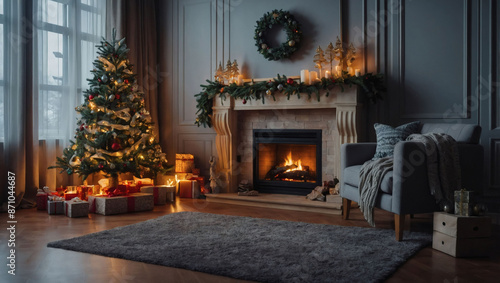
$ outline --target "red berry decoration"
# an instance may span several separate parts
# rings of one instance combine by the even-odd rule
[[[113,56],[116,58],[118,58],[118,55],[116,54]]]
[[[102,82],[102,81],[99,77],[98,80],[99,83]]]
[[[247,100],[245,99],[243,99],[242,103],[245,104],[247,103]]]
[[[111,147],[113,149],[111,150],[117,151],[121,148],[119,143],[115,142],[114,142]]]
[[[128,164],[124,163],[121,165],[125,168],[128,166],[126,165]]]
[[[287,84],[291,84],[290,85],[294,83],[294,80],[292,78],[288,78],[287,80]]]
[[[104,167],[104,165],[103,164],[99,164],[98,167],[99,169],[103,169]]]
[[[125,79],[124,82],[126,84],[128,84],[129,83],[128,79]]]
[[[94,97],[94,95],[89,95],[89,100],[92,100]]]
[[[121,96],[119,95],[121,94],[115,94],[115,99],[119,100]]]
[[[84,129],[84,124],[81,124],[80,127],[80,131],[83,131]]]

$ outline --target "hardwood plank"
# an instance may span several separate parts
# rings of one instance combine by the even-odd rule
[[[195,211],[222,214],[336,225],[369,227],[358,208],[352,208],[349,220],[342,220],[342,216],[267,208],[213,203],[202,200],[183,199],[177,198],[175,203],[162,206],[155,206],[154,211],[108,216],[92,214],[87,218],[70,218],[60,215],[51,215],[35,209],[21,210],[16,211],[16,275],[14,279],[7,274],[7,268],[4,263],[0,268],[0,281],[13,282],[221,282],[245,282],[245,281],[185,270],[160,266],[57,249],[47,248],[46,244],[51,241],[73,237],[135,223],[180,211]],[[493,245],[488,258],[454,258],[429,247],[423,249],[402,266],[387,282],[419,281],[424,282],[496,282],[500,276],[500,228],[495,224],[492,233]],[[416,215],[416,217],[405,222],[405,230],[432,232],[432,214]],[[394,229],[393,214],[375,209],[377,228]],[[8,233],[6,229],[7,214],[2,214],[0,225],[0,256],[8,255],[8,247],[3,239],[7,239]]]

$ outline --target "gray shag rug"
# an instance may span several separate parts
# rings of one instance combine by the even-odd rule
[[[431,243],[431,234],[413,232],[405,234],[404,242],[395,241],[394,230],[315,224],[193,212],[179,212],[143,222],[78,237],[49,243],[48,247],[58,248],[196,271],[247,280],[266,282],[379,282],[389,277],[401,265],[419,250]]]

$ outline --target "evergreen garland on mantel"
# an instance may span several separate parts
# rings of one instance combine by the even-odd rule
[[[331,90],[338,85],[343,92],[346,86],[351,87],[354,85],[359,86],[367,99],[374,103],[378,100],[382,98],[382,94],[386,91],[383,74],[374,74],[370,73],[360,76],[353,76],[344,71],[342,78],[320,78],[322,80],[310,85],[297,82],[283,75],[269,81],[244,83],[243,85],[239,85],[232,83],[228,85],[215,81],[205,80],[209,83],[206,85],[201,85],[202,91],[195,95],[197,103],[197,117],[195,123],[197,126],[212,127],[211,117],[213,112],[212,108],[213,104],[213,99],[218,96],[222,99],[226,100],[226,94],[236,99],[242,99],[244,104],[251,99],[260,100],[264,103],[266,98],[276,100],[276,95],[285,95],[289,100],[291,95],[297,95],[298,99],[302,94],[306,94],[310,99],[314,93],[318,101],[320,101],[320,91],[326,91],[325,95],[328,97]]]

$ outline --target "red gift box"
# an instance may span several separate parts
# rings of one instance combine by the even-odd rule
[[[90,187],[84,186],[79,186],[77,189],[77,196],[82,200],[86,201],[88,200],[89,188]]]
[[[47,208],[48,194],[46,193],[39,193],[36,195],[37,209],[38,210],[45,210],[46,212]]]
[[[76,197],[78,197],[78,193],[76,192],[73,193],[73,192],[69,193],[64,193],[64,199],[66,200],[70,200]]]
[[[54,192],[46,193],[38,192],[36,196],[37,208],[37,210],[43,210],[47,211],[47,206],[48,196],[51,195],[55,196],[59,196],[60,195],[56,192]]]
[[[194,180],[181,180],[179,183],[179,196],[182,198],[198,198],[200,194],[200,187],[198,181]]]

